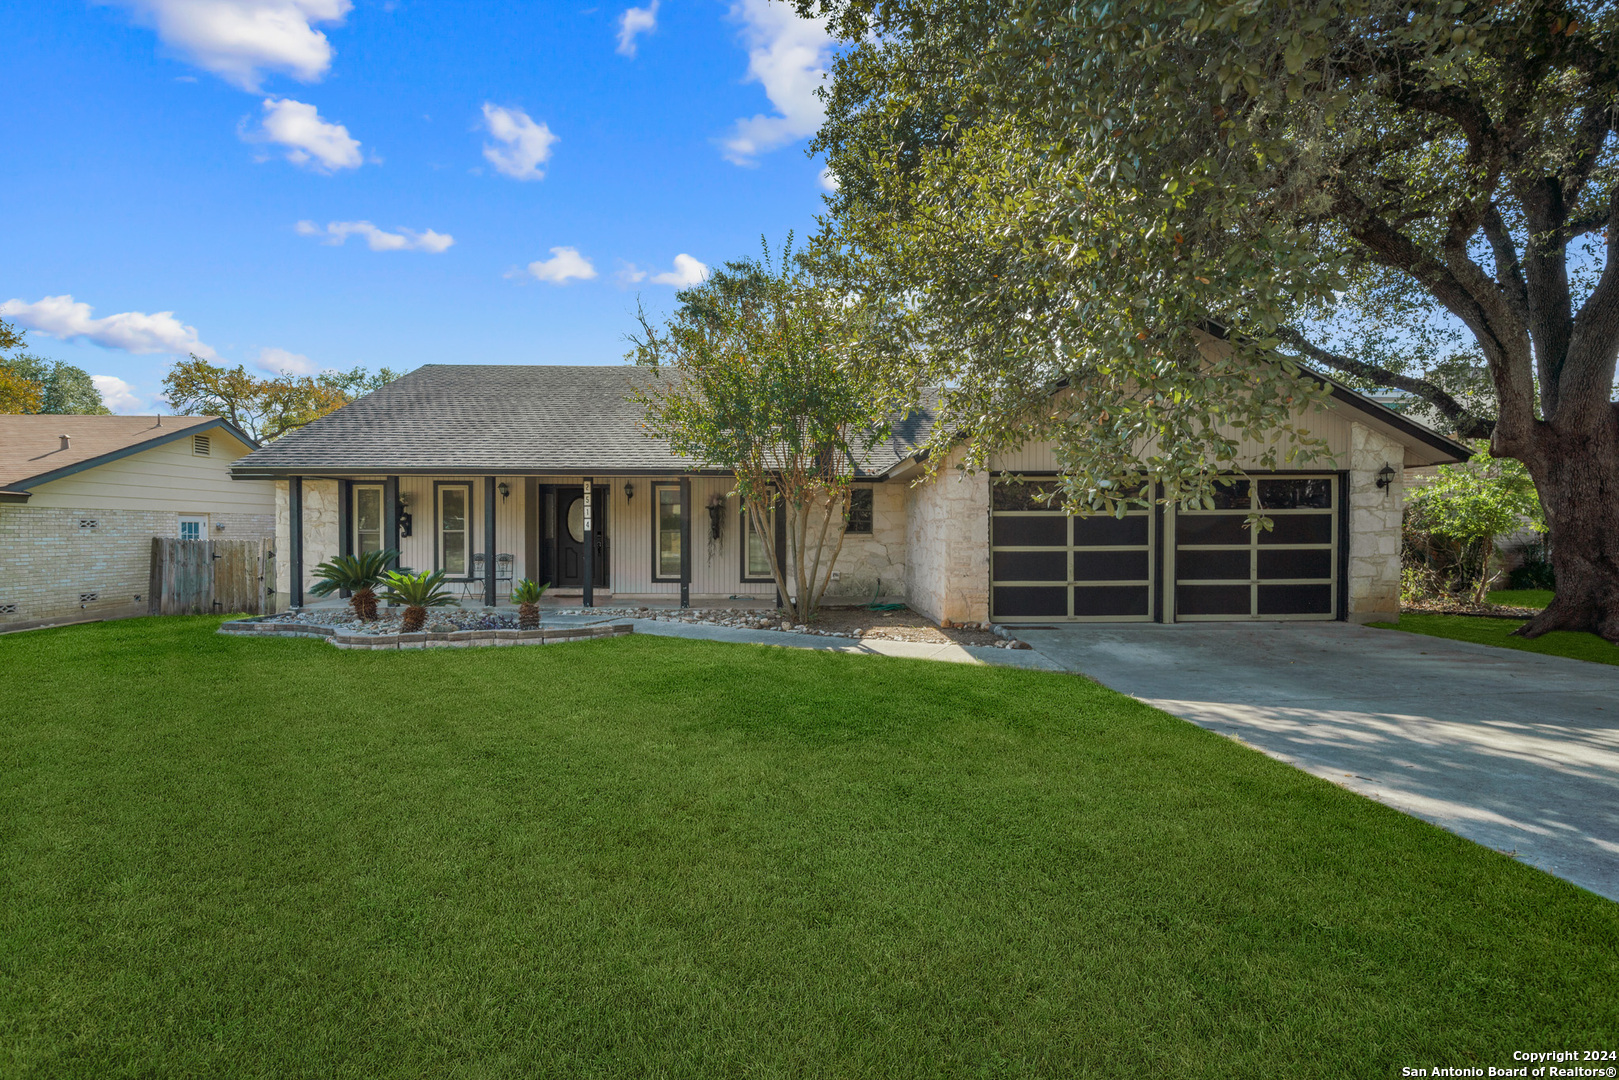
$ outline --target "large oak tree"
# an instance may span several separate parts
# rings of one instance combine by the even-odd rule
[[[1144,442],[1156,448],[1146,467],[1180,499],[1197,499],[1233,456],[1232,431],[1262,431],[1310,390],[1282,359],[1291,354],[1369,385],[1395,386],[1420,396],[1461,435],[1490,437],[1492,453],[1524,462],[1544,504],[1558,580],[1558,599],[1521,632],[1590,628],[1619,641],[1619,416],[1612,397],[1619,344],[1619,12],[1613,3],[1149,0],[1005,5],[990,0],[798,0],[801,11],[826,17],[849,46],[837,66],[817,151],[826,152],[838,182],[822,253],[862,287],[905,297],[905,314],[889,337],[914,342],[908,378],[951,385],[946,404],[982,453],[1026,437],[1051,437],[1070,471],[1069,503],[1093,502],[1130,471]],[[1465,326],[1489,379],[1486,409],[1407,364],[1333,345],[1313,319],[1352,298],[1392,290]],[[1198,351],[1195,340],[1208,332],[1228,339],[1230,351]],[[1052,386],[1079,390],[1042,409]]]

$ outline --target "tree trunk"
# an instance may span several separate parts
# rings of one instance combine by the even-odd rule
[[[1553,603],[1515,632],[1529,639],[1553,630],[1591,631],[1619,644],[1619,420],[1611,408],[1605,423],[1577,425],[1585,430],[1563,431],[1554,423],[1543,423],[1535,433],[1533,451],[1523,457],[1535,482],[1549,527],[1551,559],[1556,578],[1556,595]]]

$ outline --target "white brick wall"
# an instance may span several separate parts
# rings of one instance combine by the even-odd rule
[[[177,512],[45,507],[11,503],[0,507],[0,625],[146,614],[152,538],[178,536]],[[257,538],[268,534],[272,523],[268,515],[211,514],[210,525],[225,525],[224,530],[210,528],[209,537],[221,539]],[[93,600],[80,600],[88,593],[97,594]],[[96,527],[81,527],[80,523],[92,521]]]

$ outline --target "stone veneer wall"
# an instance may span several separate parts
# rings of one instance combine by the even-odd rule
[[[0,506],[0,626],[145,615],[147,611],[152,537],[178,535],[178,512],[37,507],[20,504]],[[268,515],[210,513],[209,524],[226,528],[209,530],[210,539],[255,539],[269,534],[273,523]]]
[[[907,596],[907,545],[906,484],[898,482],[873,484],[873,530],[871,534],[847,534],[835,567],[840,579],[829,584],[825,597],[853,600],[868,601],[875,595],[897,599]]]
[[[961,457],[959,449],[942,463],[936,476],[907,490],[906,519],[908,554],[907,598],[911,608],[933,619],[966,622],[986,621],[989,617],[989,478],[981,474],[970,475],[955,468]]]
[[[303,482],[302,510],[303,516],[303,572],[305,599],[316,580],[312,572],[315,566],[340,554],[339,513],[339,481],[307,478]],[[287,609],[291,601],[291,567],[289,481],[279,478],[275,483],[276,591],[274,610],[279,612]]]
[[[1349,543],[1348,620],[1354,622],[1397,621],[1400,609],[1401,566],[1401,530],[1404,496],[1403,468],[1404,446],[1365,425],[1352,424],[1349,469]],[[1386,464],[1395,468],[1394,482],[1386,490],[1377,486],[1377,474]]]

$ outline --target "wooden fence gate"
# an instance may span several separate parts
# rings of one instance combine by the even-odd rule
[[[273,556],[270,539],[242,540],[186,540],[154,536],[150,566],[149,614],[249,613],[267,613],[266,590],[274,579]]]

